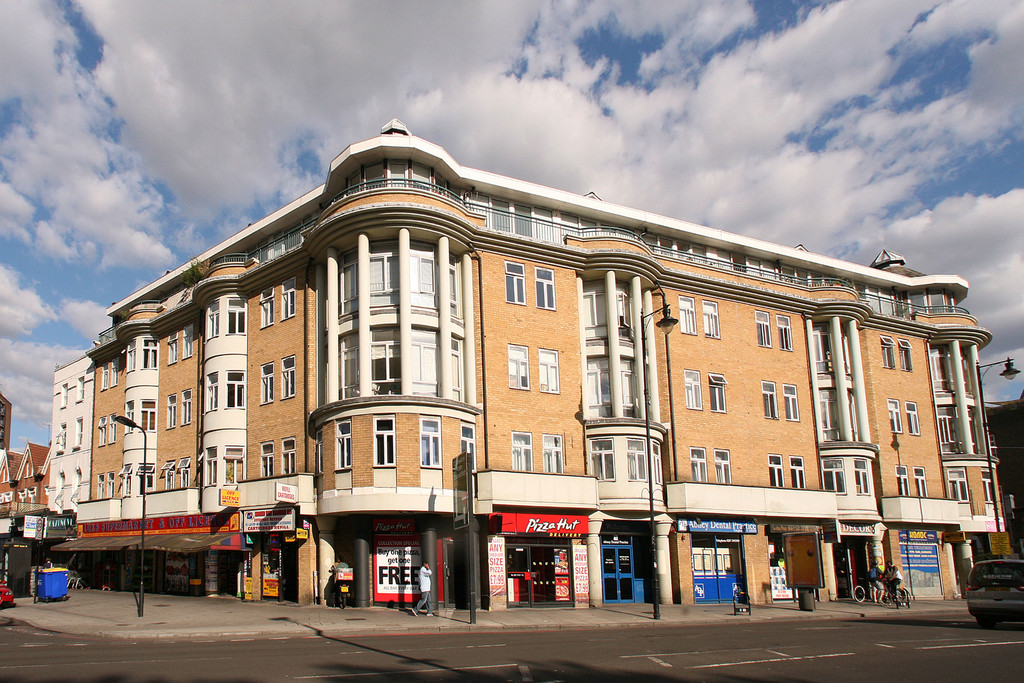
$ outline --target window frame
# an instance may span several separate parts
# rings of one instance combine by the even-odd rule
[[[282,468],[281,475],[292,475],[297,473],[296,450],[297,441],[295,437],[288,437],[281,440]]]
[[[275,449],[275,445],[273,441],[261,442],[260,466],[262,478],[269,478],[275,476],[275,466],[276,462]]]
[[[918,497],[928,497],[928,492],[926,470],[924,467],[915,466],[913,469],[913,476],[915,484],[915,490]]]
[[[792,384],[783,384],[783,399],[785,411],[785,420],[793,422],[800,422],[800,417],[798,394],[798,389],[796,385]]]
[[[755,310],[755,319],[757,342],[758,346],[762,348],[772,348],[772,344],[770,320],[770,316],[768,312],[764,311]]]
[[[395,467],[397,462],[397,429],[396,416],[390,415],[388,416],[374,416],[374,467]],[[390,428],[386,424],[390,422]]]
[[[792,352],[794,350],[792,329],[790,316],[786,315],[776,314],[776,325],[779,341],[779,350]]]
[[[245,371],[235,370],[230,370],[225,372],[225,385],[226,391],[225,404],[225,408],[230,409],[244,409],[246,406],[246,375]]]
[[[913,435],[920,436],[921,432],[920,421],[917,403],[908,401],[904,403],[907,420],[907,431],[908,435]]]
[[[777,394],[777,390],[775,382],[761,380],[761,386],[763,409],[765,419],[779,420],[779,416]]]
[[[845,474],[844,463],[841,458],[826,458],[821,460],[822,480],[822,488],[827,491],[830,491],[839,495],[845,495],[847,492],[845,481]]]
[[[791,487],[797,489],[806,489],[806,476],[803,456],[789,456],[789,468]]]
[[[536,308],[546,310],[556,310],[555,289],[555,271],[552,269],[539,267],[535,267]]]
[[[158,369],[158,355],[159,343],[157,339],[151,338],[144,338],[142,345],[142,369]]]
[[[775,488],[785,488],[785,481],[782,454],[767,454],[769,474],[769,486]]]
[[[192,389],[187,389],[182,391],[181,408],[181,420],[180,424],[184,426],[192,422]]]
[[[714,460],[716,475],[716,483],[721,484],[732,484],[731,471],[731,455],[729,450],[725,449],[714,449]]]
[[[684,385],[686,404],[687,409],[703,411],[701,376],[701,372],[694,370],[684,369]]]
[[[514,471],[520,471],[533,472],[533,444],[532,433],[526,432],[513,431],[511,434],[511,442],[512,446],[511,457],[511,469]]]
[[[728,383],[723,374],[707,372],[711,412],[720,413],[727,413],[726,393],[725,389]]]
[[[245,300],[235,297],[227,299],[227,335],[246,335],[246,330],[247,309]]]
[[[896,346],[893,338],[885,335],[880,335],[880,341],[882,361],[882,367],[886,369],[896,369]]]
[[[593,438],[588,441],[588,451],[591,473],[599,481],[611,481],[615,480],[614,449],[614,441],[610,438]]]
[[[276,287],[271,287],[261,291],[260,298],[260,317],[261,329],[271,326],[275,323],[275,291]]]
[[[177,427],[177,393],[173,393],[167,396],[167,429],[172,429]]]
[[[690,447],[691,482],[708,483],[709,481],[708,474],[706,449],[702,447]]]
[[[644,482],[648,481],[646,440],[638,438],[627,438],[626,442],[627,446],[627,473],[629,481],[635,481]]]
[[[442,467],[441,418],[437,416],[420,416],[420,464],[422,468],[433,468],[438,469]]]
[[[897,339],[897,350],[899,359],[900,371],[912,372],[913,370],[912,347],[908,339]]]
[[[559,434],[542,434],[542,461],[543,469],[544,473],[559,474],[564,474],[564,460],[563,437]]]
[[[704,337],[714,339],[721,339],[721,325],[718,304],[716,301],[702,300],[702,313],[704,324]]]
[[[968,483],[966,467],[951,467],[946,469],[947,493],[950,499],[963,503],[969,503],[971,499]],[[954,479],[954,474],[959,475]]]
[[[263,405],[271,403],[275,400],[275,361],[262,364],[260,370],[260,404]]]
[[[556,394],[560,393],[559,351],[551,349],[539,348],[538,353],[539,388],[542,393],[549,393]],[[545,355],[549,356],[545,361]]]
[[[909,470],[908,466],[902,465],[896,465],[895,469],[897,488],[897,495],[901,497],[910,497],[910,483]]]
[[[530,390],[529,364],[529,347],[515,344],[508,344],[509,389]]]
[[[282,393],[281,400],[292,398],[296,395],[297,391],[296,372],[296,356],[292,355],[282,359],[281,364],[281,373]]]
[[[339,420],[336,424],[336,442],[335,465],[335,471],[348,470],[352,468],[352,422],[349,418],[344,420]]]
[[[504,261],[506,303],[518,305],[526,305],[525,283],[525,264],[509,261]],[[517,267],[520,272],[514,272]]]
[[[862,458],[856,458],[853,460],[854,468],[855,490],[857,495],[871,495],[870,473],[871,471],[869,460]]]
[[[891,432],[895,434],[903,434],[903,426],[902,415],[900,409],[900,402],[896,399],[887,399],[887,407],[889,418]]]
[[[285,280],[282,286],[282,292],[281,321],[286,320],[296,316],[296,278],[292,277]]]
[[[681,333],[684,334],[696,336],[698,333],[696,321],[695,306],[695,298],[680,295],[678,303],[679,307],[679,328]]]

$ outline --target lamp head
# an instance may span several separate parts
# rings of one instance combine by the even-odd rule
[[[662,311],[662,319],[656,323],[657,327],[666,335],[670,334],[679,321],[671,315],[669,304],[664,304]]]
[[[1021,371],[1014,367],[1012,358],[1006,358],[1004,369],[999,375],[1009,380],[1013,380]]]
[[[141,429],[135,422],[124,416],[118,415],[114,415],[114,421],[127,427],[137,429]]]

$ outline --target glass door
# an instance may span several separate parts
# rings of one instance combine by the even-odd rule
[[[602,560],[604,593],[603,600],[607,603],[630,603],[639,601],[634,588],[634,561],[632,547],[627,545],[604,545],[602,549]],[[641,601],[643,596],[638,596]]]
[[[507,599],[509,607],[532,607],[533,582],[531,569],[530,548],[525,546],[508,545],[506,555],[508,595]]]

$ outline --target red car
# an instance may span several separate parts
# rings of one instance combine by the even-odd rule
[[[0,582],[0,608],[11,607],[15,606],[15,602],[13,592],[8,587],[5,582]]]

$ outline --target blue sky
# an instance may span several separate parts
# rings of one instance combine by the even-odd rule
[[[0,2],[0,274],[0,390],[14,401],[14,445],[48,441],[53,368],[79,356],[108,324],[104,308],[134,289],[322,182],[330,160],[350,143],[373,136],[392,116],[404,120],[415,134],[442,145],[461,163],[740,233],[868,264],[883,247],[902,253],[917,271],[964,275],[973,285],[965,304],[994,335],[982,362],[1022,356],[1024,257],[1024,4],[1007,0],[866,0],[831,2],[704,0],[665,2],[250,2],[204,2]],[[985,389],[990,400],[1018,398],[1024,380],[1006,382],[989,372]]]

